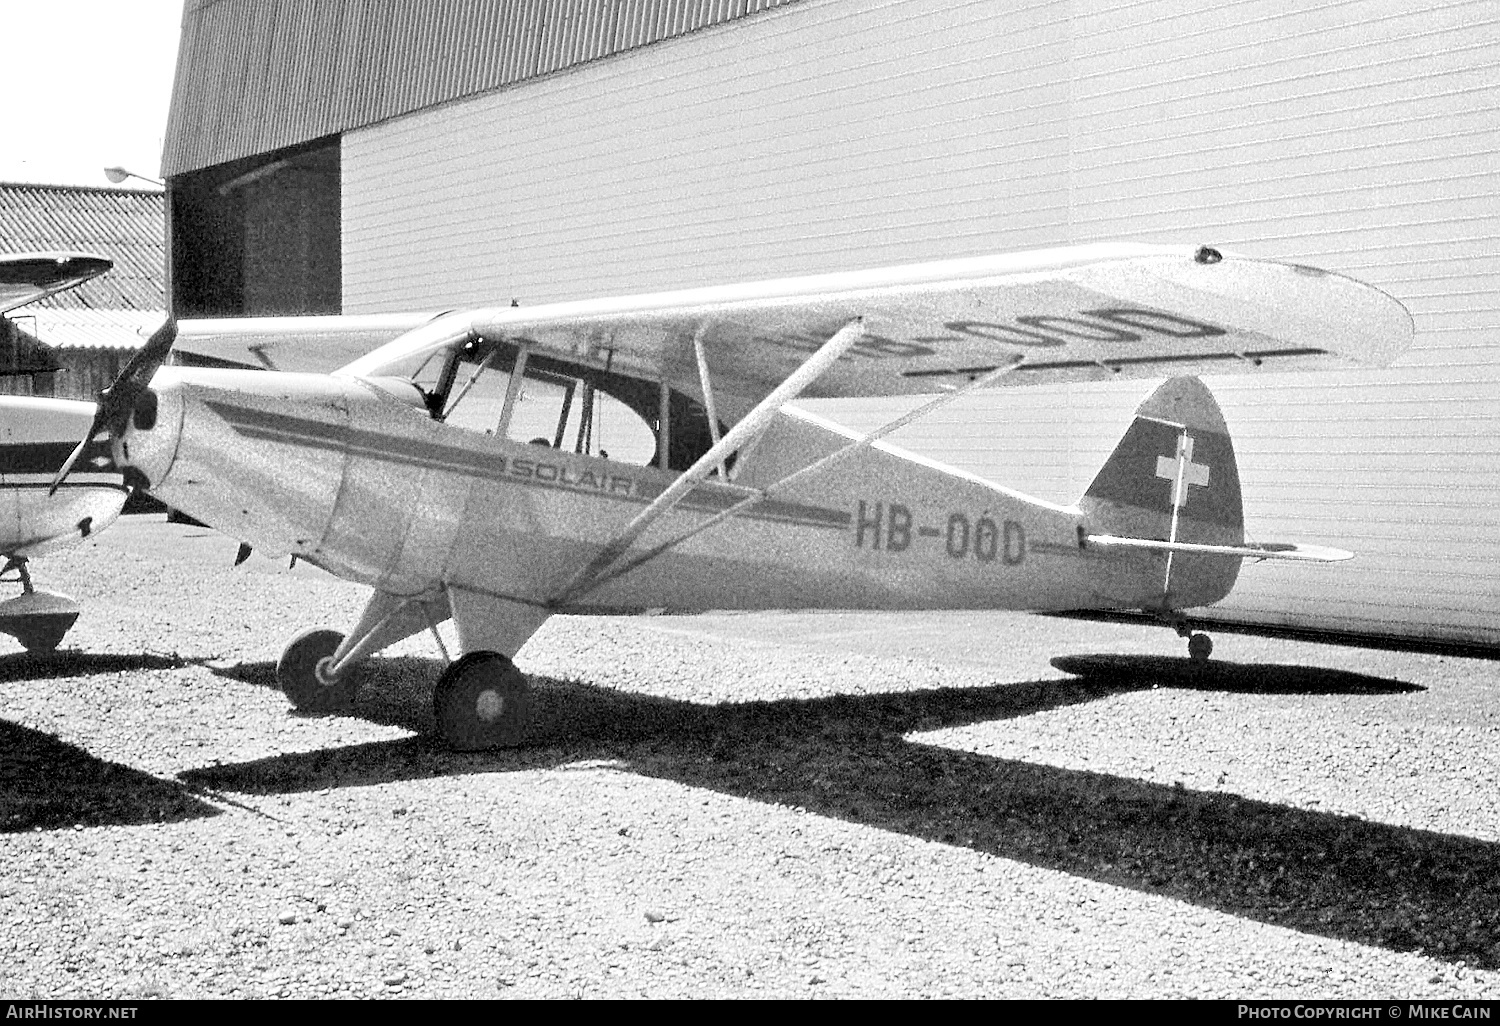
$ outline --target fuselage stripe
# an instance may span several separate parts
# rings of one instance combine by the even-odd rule
[[[645,504],[665,487],[630,475],[630,491],[579,486],[566,480],[552,481],[513,472],[510,468],[522,461],[498,454],[490,455],[419,439],[404,438],[325,422],[240,407],[218,402],[205,403],[237,432],[248,438],[341,453],[415,467],[429,467],[527,486],[586,493],[617,500]],[[766,499],[742,514],[749,518],[841,530],[848,527],[851,515],[846,511]],[[754,493],[698,487],[683,502],[684,509],[711,513],[722,511]],[[628,470],[624,465],[608,464],[609,469]]]

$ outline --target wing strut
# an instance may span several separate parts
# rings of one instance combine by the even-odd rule
[[[671,429],[670,414],[671,387],[665,373],[659,383],[659,413],[657,429],[657,466],[664,471],[670,470],[669,463]]]
[[[495,431],[496,437],[503,439],[508,436],[509,426],[521,393],[524,376],[530,353],[530,346],[522,343],[518,348],[510,378],[507,385],[507,390],[498,424]]]
[[[549,604],[554,607],[565,604],[579,594],[595,587],[597,581],[655,521],[673,509],[717,466],[762,430],[779,410],[798,396],[865,335],[862,320],[856,319],[846,324],[700,457],[665,489],[563,586]]]
[[[939,396],[777,481],[753,492],[735,504],[697,525],[635,557],[598,574],[594,579],[576,589],[572,597],[597,588],[627,573],[696,535],[768,499],[799,481],[842,460],[969,392],[985,387],[1021,366],[1025,359],[1024,355],[1017,355],[1012,361]]]
[[[718,420],[703,341],[706,329],[706,325],[694,332],[694,343],[695,353],[709,426],[712,444],[717,445],[720,440]],[[722,479],[727,475],[722,461],[716,465],[717,475]]]

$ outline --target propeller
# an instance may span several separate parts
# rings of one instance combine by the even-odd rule
[[[177,323],[170,314],[164,323],[132,357],[115,381],[98,393],[95,415],[88,431],[54,477],[48,491],[49,496],[54,495],[94,437],[107,428],[112,435],[122,434],[140,397],[149,391],[149,381],[165,362],[177,336]]]

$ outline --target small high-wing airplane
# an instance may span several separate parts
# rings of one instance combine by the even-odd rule
[[[177,332],[170,319],[104,394],[79,452],[103,436],[130,483],[242,542],[302,559],[375,591],[348,635],[316,627],[290,640],[276,667],[280,684],[299,710],[336,710],[353,700],[361,660],[400,639],[430,630],[447,663],[433,696],[442,735],[459,750],[514,744],[523,739],[531,701],[511,657],[552,613],[771,608],[1149,610],[1184,633],[1180,610],[1216,602],[1230,591],[1243,559],[1340,560],[1349,553],[1312,546],[1246,544],[1235,455],[1218,405],[1196,377],[1173,377],[1148,396],[1114,452],[1077,504],[1057,506],[882,443],[882,437],[962,393],[998,385],[1157,376],[1164,370],[1285,370],[1390,360],[1411,342],[1411,318],[1396,300],[1361,282],[1313,268],[1224,255],[1210,248],[1100,245],[599,301],[473,310],[432,317],[330,374],[162,366]],[[916,409],[863,436],[789,405],[799,396],[933,395]],[[295,361],[297,326],[244,325],[210,330],[220,354],[281,366]],[[453,619],[459,652],[449,654],[437,625]],[[338,324],[319,319],[321,338],[337,348]],[[1191,635],[1190,655],[1207,659],[1209,638]]]
[[[111,465],[109,445],[95,444],[85,454],[87,467],[71,477],[62,489],[48,490],[58,468],[94,415],[95,404],[83,401],[0,395],[0,558],[0,581],[21,584],[23,594],[0,603],[0,631],[15,636],[29,652],[54,650],[79,615],[79,606],[70,597],[34,589],[27,565],[28,558],[74,543],[110,523],[119,514],[127,495],[122,473]],[[112,260],[86,253],[25,253],[0,255],[0,314],[73,287],[112,268]]]

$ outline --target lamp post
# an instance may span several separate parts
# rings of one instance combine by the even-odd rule
[[[165,187],[165,182],[138,174],[118,166],[104,168],[104,172],[110,183],[119,184],[130,178],[135,178],[159,187]]]
[[[119,166],[103,168],[106,176],[111,183],[120,184],[132,177],[162,188],[164,192],[164,297],[169,317],[173,315],[175,304],[173,295],[172,210],[172,191],[164,181],[141,175]]]

